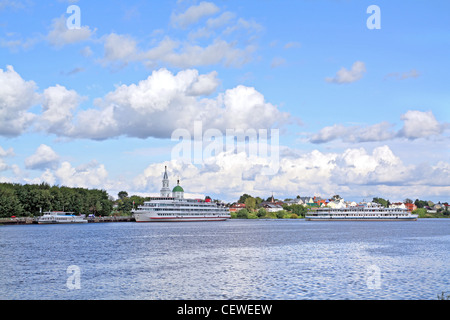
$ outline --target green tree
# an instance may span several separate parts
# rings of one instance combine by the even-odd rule
[[[60,211],[73,212],[77,214],[87,214],[92,213],[104,215],[110,215],[112,207],[112,202],[107,192],[103,190],[94,189],[90,190],[82,188],[74,188],[54,186],[51,187],[47,184],[43,183],[39,185],[1,184],[0,185],[0,191],[4,197],[6,196],[11,197],[9,203],[2,202],[0,205],[0,215],[6,215],[13,211],[8,206],[13,205],[18,208],[13,215],[20,216],[36,216],[45,211]],[[5,190],[9,190],[8,194],[6,195]]]
[[[307,210],[307,208],[302,205],[296,204],[289,205],[283,204],[283,209],[297,215],[298,216],[303,216],[306,214]]]
[[[255,210],[256,206],[256,199],[252,197],[248,197],[247,199],[246,197],[245,204],[248,211],[252,211]]]
[[[282,210],[278,211],[277,210],[276,215],[277,219],[283,219],[285,216],[287,212],[288,211]]]
[[[247,198],[251,197],[251,196],[247,194],[244,194],[239,198],[238,203],[244,204]]]
[[[242,209],[237,212],[236,218],[241,219],[248,219],[249,215],[249,213],[246,209]]]
[[[417,207],[418,208],[425,208],[423,207],[428,206],[428,201],[427,201],[416,199],[414,203]]]
[[[258,218],[262,218],[266,216],[267,214],[267,213],[266,209],[262,208],[260,208],[257,212],[256,214]]]
[[[277,217],[276,213],[274,212],[267,211],[265,218],[270,219],[276,219]]]
[[[413,214],[417,214],[419,218],[426,218],[427,214],[427,210],[424,208],[419,208],[417,209],[412,212]]]
[[[118,198],[122,200],[123,200],[123,199],[128,197],[128,193],[125,191],[120,191],[118,194]]]
[[[305,215],[307,212],[307,208],[305,206],[297,204],[292,204],[294,205],[291,205],[292,210],[291,211],[298,216],[305,216]]]
[[[386,208],[388,208],[390,203],[389,204],[389,200],[386,200],[382,198],[374,197],[376,198],[373,198],[372,202],[374,202],[379,204]]]
[[[8,188],[10,187],[0,185],[0,217],[9,217],[14,216],[19,217],[24,215],[24,211],[22,206],[15,192],[14,188]]]

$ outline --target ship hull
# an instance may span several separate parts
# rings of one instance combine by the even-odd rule
[[[88,223],[88,221],[83,219],[84,220],[75,220],[69,219],[71,220],[38,220],[37,223],[40,224],[81,224]]]
[[[134,215],[136,223],[137,222],[143,223],[148,222],[196,222],[219,221],[223,221],[228,220],[231,216],[164,216],[164,217],[149,215],[151,214],[136,214]]]
[[[322,217],[310,216],[306,216],[305,219],[307,221],[417,221],[418,217],[417,216],[403,217]]]

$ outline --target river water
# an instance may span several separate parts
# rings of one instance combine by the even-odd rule
[[[231,220],[223,222],[159,223],[111,223],[72,225],[29,225],[0,227],[0,299],[15,300],[60,300],[100,300],[104,299],[123,300],[174,300],[183,299],[192,300],[255,299],[260,300],[333,299],[436,299],[443,291],[450,294],[450,219],[422,219],[415,222],[310,222],[302,220]]]

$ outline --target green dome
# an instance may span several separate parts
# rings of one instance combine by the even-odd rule
[[[184,192],[183,188],[182,187],[178,185],[178,186],[175,187],[172,192]]]

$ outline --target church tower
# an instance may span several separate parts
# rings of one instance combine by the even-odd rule
[[[170,195],[169,180],[167,171],[167,167],[166,165],[165,170],[163,177],[162,183],[162,187],[161,192],[160,190],[161,197],[170,197]]]

